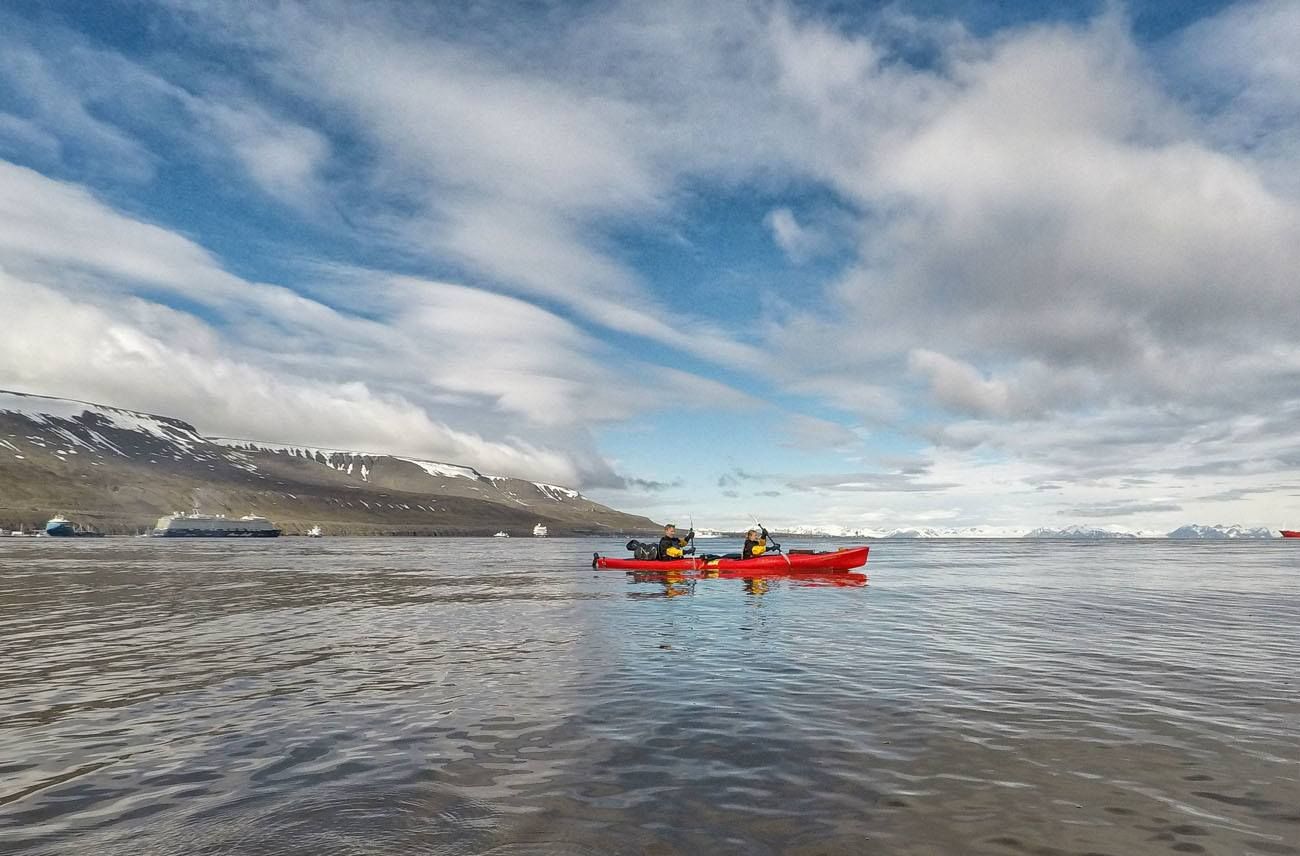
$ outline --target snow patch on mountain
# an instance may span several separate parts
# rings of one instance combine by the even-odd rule
[[[367,482],[374,460],[387,457],[417,466],[429,475],[438,478],[460,478],[476,481],[485,480],[484,476],[473,468],[441,462],[394,456],[377,453],[298,445],[272,443],[235,438],[211,438],[213,442],[229,447],[245,451],[257,451],[284,454],[317,462],[349,475],[356,474]]]
[[[193,427],[179,420],[78,401],[0,390],[0,411],[25,416],[33,422],[44,425],[68,442],[89,449],[95,448],[68,430],[67,423],[72,423],[98,438],[107,447],[119,454],[125,454],[93,429],[107,428],[148,434],[159,440],[179,446],[188,451],[206,442]]]
[[[464,478],[474,480],[479,480],[484,478],[478,471],[472,468],[450,464],[425,460],[409,458],[396,458],[402,461],[413,464],[423,470],[428,474],[435,477]]]
[[[563,487],[549,484],[533,482],[532,484],[544,495],[554,500],[562,502],[566,499],[576,499],[580,497],[580,493],[578,491]]]

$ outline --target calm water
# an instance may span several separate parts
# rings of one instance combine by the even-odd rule
[[[575,540],[281,540],[276,542],[0,541],[0,852],[8,854],[440,854],[765,853],[1300,854],[1300,544],[885,542],[873,547],[866,588],[798,587],[781,581],[757,592],[729,579],[666,585],[588,568],[591,551],[622,544]]]

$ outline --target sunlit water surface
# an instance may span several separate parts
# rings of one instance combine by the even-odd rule
[[[588,567],[593,548],[621,554],[621,543],[562,539],[281,540],[270,542],[114,540],[0,541],[0,852],[8,854],[220,854],[987,853],[1300,853],[1300,543],[881,542],[872,547],[868,586],[840,588],[722,580],[647,582]]]

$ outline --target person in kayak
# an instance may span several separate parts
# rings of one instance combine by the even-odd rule
[[[759,529],[749,529],[746,534],[746,538],[742,550],[741,559],[751,559],[766,553],[768,533],[765,528],[760,527]]]
[[[678,538],[676,534],[676,528],[674,524],[669,524],[664,527],[664,534],[659,543],[658,558],[664,560],[681,559],[685,554],[685,549],[693,539],[694,533],[692,529],[684,538]]]

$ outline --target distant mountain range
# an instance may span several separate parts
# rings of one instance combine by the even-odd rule
[[[1206,526],[1192,524],[1183,526],[1167,534],[1170,539],[1202,539],[1217,540],[1240,539],[1259,539],[1281,537],[1280,533],[1264,528],[1247,528],[1239,525],[1225,526],[1220,525]]]
[[[150,528],[160,515],[197,508],[208,513],[265,515],[291,535],[319,524],[327,534],[491,535],[501,530],[516,536],[530,535],[536,523],[547,526],[551,535],[620,533],[643,534],[657,528],[653,521],[600,505],[568,487],[490,475],[462,465],[392,455],[203,436],[182,420],[88,403],[0,390],[0,529],[34,529],[56,514],[65,514],[77,524],[107,534],[127,534]]]
[[[795,527],[782,532],[799,536],[848,537],[875,539],[997,538],[1065,539],[1072,540],[1120,540],[1144,538],[1194,539],[1209,540],[1264,539],[1281,537],[1279,532],[1265,528],[1249,528],[1238,525],[1221,525],[1205,526],[1192,524],[1165,533],[1143,530],[1129,531],[1108,527],[1074,525],[1059,529],[1043,528],[1028,530],[1009,527],[908,528],[886,530],[840,527]]]

